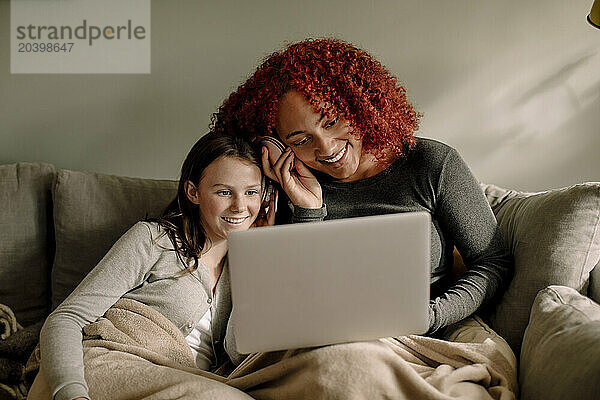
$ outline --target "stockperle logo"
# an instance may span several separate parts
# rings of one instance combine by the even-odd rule
[[[150,0],[11,0],[11,73],[150,73]]]

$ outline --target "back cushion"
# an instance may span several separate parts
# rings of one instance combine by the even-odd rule
[[[491,323],[494,329],[506,339],[516,353],[519,354],[522,338],[530,316],[531,308],[537,292],[550,285],[560,285],[572,288],[583,294],[587,294],[590,272],[600,261],[600,183],[588,183],[534,194],[516,192],[489,185],[483,185],[483,189],[492,207],[515,262],[515,275],[491,317]]]
[[[25,326],[43,319],[48,313],[50,306],[49,278],[54,250],[52,224],[51,187],[55,172],[53,165],[38,163],[20,163],[0,166],[0,302],[10,307],[14,312],[18,322]]]
[[[56,254],[52,274],[52,307],[54,308],[64,300],[83,278],[100,260],[120,236],[136,222],[147,217],[158,217],[176,194],[178,182],[172,181],[122,177],[93,173],[59,170],[53,190],[54,208],[54,218],[56,241]]]

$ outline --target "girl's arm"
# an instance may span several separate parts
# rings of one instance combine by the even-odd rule
[[[49,315],[42,328],[40,336],[41,366],[51,391],[53,398],[58,400],[85,397],[89,398],[88,389],[84,376],[83,351],[82,341],[83,337],[82,330],[84,326],[94,322],[100,317],[123,295],[143,282],[146,274],[156,262],[158,255],[153,248],[150,228],[147,223],[139,222],[126,232],[113,246],[101,261],[83,280],[69,296]]]

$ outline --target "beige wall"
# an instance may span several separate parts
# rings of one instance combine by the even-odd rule
[[[336,36],[366,49],[381,60],[404,83],[413,102],[425,114],[419,134],[447,142],[458,149],[480,180],[525,190],[541,190],[600,178],[600,32],[584,21],[593,0],[544,0],[362,1],[206,1],[152,0],[152,73],[148,75],[10,75],[9,46],[10,2],[0,1],[0,164],[21,161],[45,161],[66,168],[133,176],[176,179],[182,159],[198,136],[206,132],[211,115],[229,92],[239,85],[267,53],[287,42],[310,36]]]

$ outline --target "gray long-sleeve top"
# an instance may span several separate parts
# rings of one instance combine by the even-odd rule
[[[106,312],[120,297],[134,299],[154,308],[160,312],[178,327],[184,336],[188,335],[212,305],[211,327],[213,339],[214,367],[226,360],[223,343],[231,310],[231,299],[229,283],[228,267],[225,263],[213,297],[208,268],[201,263],[195,272],[181,274],[185,267],[177,256],[169,239],[156,223],[138,222],[119,239],[94,269],[90,272],[65,301],[58,306],[47,319],[40,334],[41,366],[55,400],[70,399],[80,396],[89,397],[84,375],[82,332],[84,326],[94,322]]]
[[[426,211],[432,216],[431,235],[431,273],[432,295],[430,302],[430,333],[469,316],[502,292],[512,277],[513,265],[492,212],[475,178],[456,150],[445,144],[431,139],[417,138],[417,145],[385,170],[372,177],[354,182],[339,182],[326,175],[315,173],[322,187],[324,206],[320,211],[293,207],[293,215],[279,217],[281,221],[303,222],[414,211]],[[458,249],[467,267],[467,273],[456,282],[451,281],[454,245]]]

